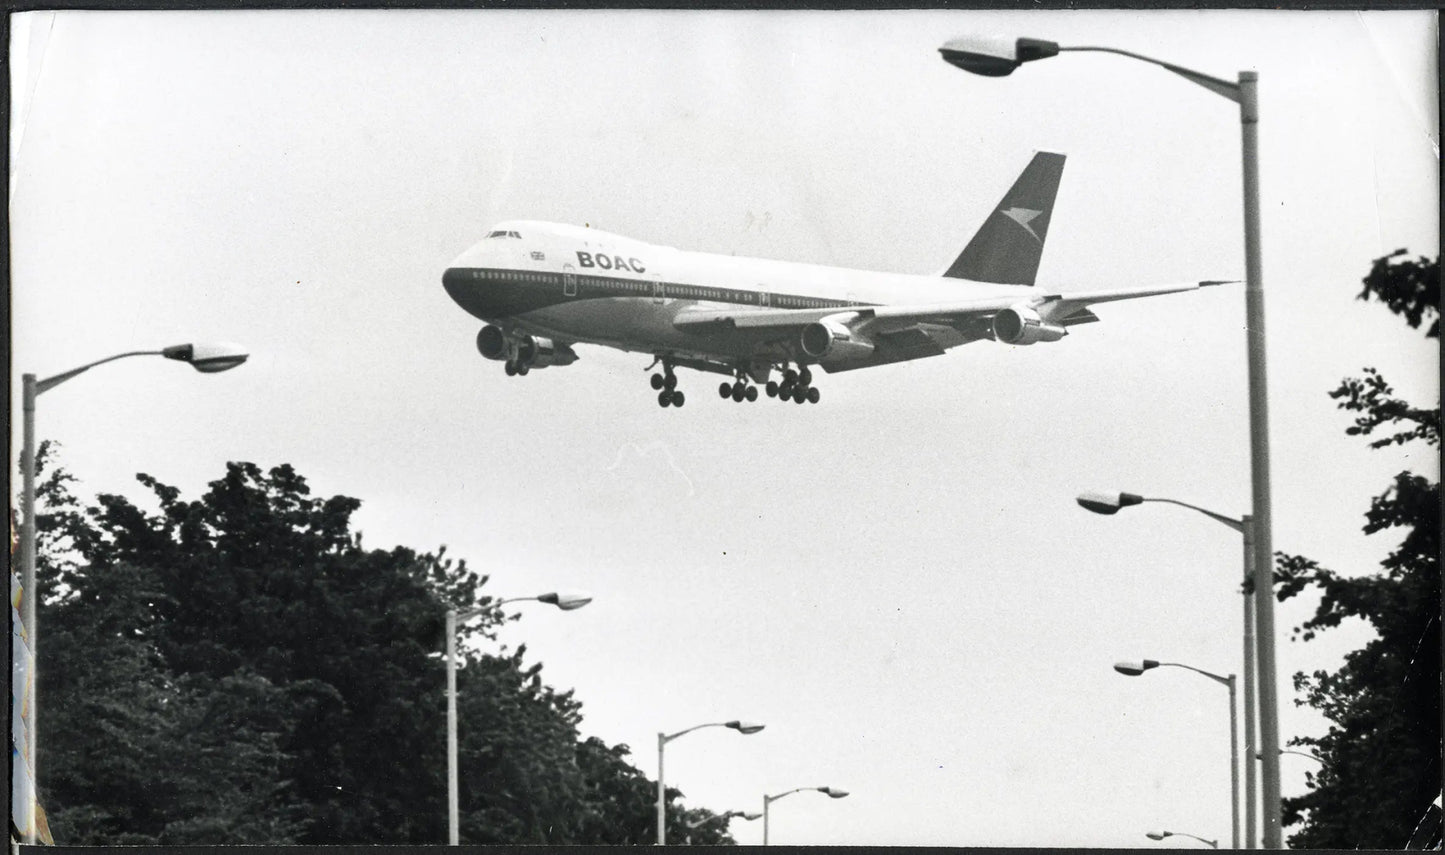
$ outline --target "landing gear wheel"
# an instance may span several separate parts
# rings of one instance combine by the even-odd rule
[[[758,396],[757,388],[754,386],[749,386],[745,391],[745,397],[750,402],[754,402],[757,400]]]
[[[798,382],[804,386],[807,386],[811,384],[812,376],[811,371],[805,366],[800,368],[798,375]]]
[[[658,402],[660,406],[665,408],[671,405],[672,401],[672,393],[668,391],[661,391],[658,396]]]
[[[791,386],[799,377],[798,373],[790,369],[785,369],[783,372],[783,386]]]
[[[509,360],[504,364],[504,369],[507,376],[515,376],[517,372],[517,366],[513,361]]]
[[[785,400],[791,397],[794,387],[792,382],[786,381],[778,387],[778,395],[779,399]]]
[[[765,390],[769,398],[777,397],[779,390],[779,384],[775,381],[769,380],[766,385]]]
[[[722,382],[719,387],[719,393],[720,397],[725,399],[730,397],[732,393],[732,385],[726,382]]]
[[[530,371],[530,364],[523,362],[519,362],[516,366],[516,372],[517,376],[524,376]]]
[[[654,390],[661,390],[664,385],[664,379],[662,374],[653,374],[650,379],[651,385]]]
[[[820,393],[818,389],[814,387],[810,387],[807,392],[807,400],[811,403],[816,404],[820,399]]]
[[[793,391],[792,399],[796,404],[801,404],[808,400],[808,389],[800,386]]]
[[[746,392],[746,387],[740,382],[734,384],[731,388],[730,396],[734,402],[741,402],[744,400]]]
[[[683,406],[685,402],[685,396],[683,392],[679,390],[673,390],[671,393],[671,399],[672,405],[679,408]]]

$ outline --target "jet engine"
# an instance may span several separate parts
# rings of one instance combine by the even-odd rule
[[[817,361],[847,360],[865,357],[873,352],[875,346],[872,342],[849,329],[846,325],[829,318],[805,325],[800,337],[800,347],[806,355]]]
[[[510,358],[512,350],[508,337],[505,332],[498,327],[488,324],[479,331],[476,341],[479,352],[486,358],[492,360],[502,360]]]
[[[1028,345],[1042,341],[1056,341],[1067,335],[1065,326],[1045,322],[1037,312],[1027,305],[1021,304],[996,312],[992,320],[992,330],[996,339],[1012,345]]]
[[[477,337],[477,348],[485,358],[493,360],[505,360],[518,366],[541,367],[572,364],[578,357],[569,345],[557,343],[548,338],[521,334],[509,334],[494,325],[487,325],[480,330]]]
[[[578,355],[567,345],[557,343],[548,338],[522,335],[517,338],[517,362],[539,368],[554,365],[567,365],[576,361]]]

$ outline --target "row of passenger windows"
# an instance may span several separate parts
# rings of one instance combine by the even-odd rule
[[[486,236],[486,238],[497,238],[499,237],[514,238],[520,239],[521,237],[519,233],[515,231],[505,230],[495,230],[490,232]]]
[[[752,302],[758,295],[754,292],[736,292],[713,288],[662,283],[662,289],[666,298],[688,298],[726,302]],[[644,283],[631,280],[583,276],[576,279],[583,286],[612,292],[648,294],[652,293],[652,283]],[[763,294],[770,301],[761,304],[782,308],[820,308],[836,305],[846,305],[842,302],[795,296]],[[559,277],[555,274],[548,274],[508,271],[484,270],[481,275],[486,279],[535,283],[558,283]]]

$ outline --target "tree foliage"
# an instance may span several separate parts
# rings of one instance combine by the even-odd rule
[[[147,475],[139,475],[159,509],[149,513],[119,495],[102,495],[86,509],[72,495],[74,480],[53,463],[53,445],[42,444],[37,582],[40,589],[40,791],[57,841],[72,844],[284,844],[440,843],[446,840],[444,627],[447,608],[473,609],[487,580],[444,556],[405,549],[365,550],[350,525],[356,498],[313,498],[305,479],[285,464],[269,470],[236,462],[194,502]],[[541,665],[524,663],[525,647],[490,656],[462,643],[458,679],[461,832],[467,843],[652,843],[653,783],[626,762],[627,748],[579,737],[581,702],[542,683]],[[492,607],[470,623],[462,638],[489,637],[508,618]],[[704,842],[730,842],[723,829]]]
[[[1388,488],[1370,501],[1364,533],[1400,532],[1403,538],[1375,573],[1347,575],[1323,567],[1305,556],[1281,555],[1277,566],[1278,596],[1282,601],[1310,589],[1322,597],[1313,616],[1294,630],[1305,641],[1352,618],[1368,622],[1376,636],[1361,649],[1349,653],[1338,670],[1294,675],[1299,704],[1316,708],[1331,724],[1321,737],[1296,737],[1291,744],[1308,746],[1323,762],[1305,795],[1284,800],[1285,824],[1302,826],[1288,841],[1294,848],[1401,848],[1441,788],[1440,481],[1407,471],[1397,474]],[[1347,434],[1372,438],[1372,449],[1415,442],[1440,448],[1440,407],[1424,410],[1396,397],[1392,388],[1374,368],[1365,368],[1363,377],[1347,378],[1330,394],[1339,408],[1358,414]],[[1360,299],[1376,298],[1416,329],[1433,316],[1425,336],[1438,338],[1439,260],[1397,261],[1404,250],[1375,260]]]

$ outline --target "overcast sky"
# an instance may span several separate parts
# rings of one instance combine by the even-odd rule
[[[755,737],[709,728],[668,745],[667,779],[693,806],[761,811],[762,794],[824,784],[853,792],[841,803],[803,792],[773,806],[773,843],[1148,847],[1151,828],[1229,840],[1228,720],[1224,688],[1175,668],[1128,680],[1109,665],[1146,657],[1241,673],[1240,538],[1187,510],[1152,504],[1103,519],[1073,504],[1081,490],[1120,489],[1189,501],[1235,517],[1250,510],[1243,286],[1109,304],[1062,342],[1017,348],[981,341],[938,358],[819,378],[819,406],[719,401],[714,376],[679,371],[688,406],[660,410],[639,357],[581,345],[577,364],[511,379],[473,347],[479,323],[446,298],[440,273],[496,220],[527,218],[580,223],[680,248],[911,273],[934,273],[952,260],[1037,149],[1069,154],[1038,282],[1060,291],[1243,276],[1239,123],[1236,105],[1165,71],[1115,56],[1068,54],[989,80],[942,63],[936,48],[963,33],[999,33],[1134,50],[1225,78],[1258,69],[1275,545],[1344,572],[1370,572],[1399,538],[1360,534],[1369,501],[1401,469],[1438,472],[1438,456],[1421,447],[1370,452],[1326,393],[1368,364],[1421,405],[1438,401],[1438,350],[1379,306],[1354,300],[1371,259],[1399,248],[1434,257],[1440,248],[1434,12],[261,12],[29,13],[14,18],[11,234],[14,371],[48,376],[113,353],[209,339],[244,343],[253,355],[242,369],[209,377],[151,358],[109,364],[43,396],[37,420],[84,491],[146,495],[133,476],[144,471],[196,498],[231,460],[293,464],[321,495],[355,495],[367,546],[449,547],[508,597],[582,588],[597,599],[579,613],[532,607],[502,634],[584,702],[583,733],[631,745],[637,766],[656,775],[656,733],[737,717],[767,722]],[[1303,596],[1278,608],[1281,737],[1324,733],[1325,721],[1293,706],[1292,672],[1333,667],[1368,635],[1352,625],[1304,645],[1287,640],[1315,603]],[[1283,793],[1302,793],[1309,759],[1282,757]],[[739,843],[761,843],[761,822],[733,821]]]

